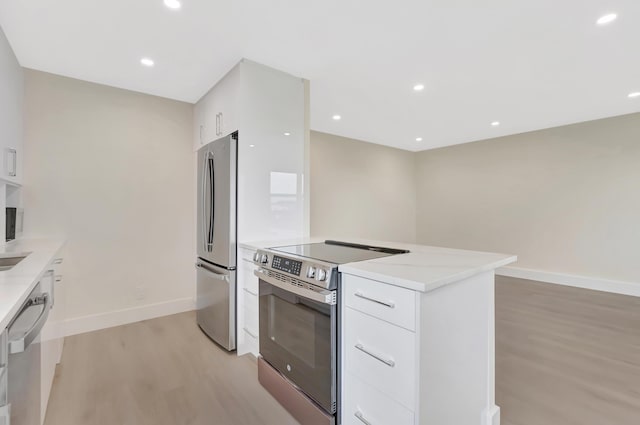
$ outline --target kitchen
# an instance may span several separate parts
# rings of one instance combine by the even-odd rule
[[[467,57],[446,54],[430,41],[422,48],[443,60],[439,71],[392,66],[418,56],[395,49],[370,27],[387,11],[391,20],[411,19],[410,13],[375,6],[356,29],[344,29],[356,10],[351,3],[335,13],[333,34],[312,21],[332,15],[328,6],[309,5],[308,16],[289,4],[297,19],[288,24],[282,6],[216,4],[248,33],[230,38],[230,22],[208,28],[205,17],[214,15],[213,5],[185,1],[177,11],[151,0],[136,11],[119,2],[89,10],[78,3],[62,6],[4,4],[0,10],[0,23],[8,39],[2,49],[2,142],[21,140],[14,168],[20,180],[3,179],[5,206],[24,214],[23,234],[5,246],[6,253],[30,254],[2,276],[2,300],[18,291],[10,279],[57,278],[54,307],[41,337],[65,342],[44,421],[48,423],[161,423],[160,411],[170,423],[199,423],[192,406],[202,406],[222,423],[296,423],[258,381],[257,362],[252,354],[227,357],[196,326],[196,269],[200,184],[198,154],[208,143],[238,132],[237,273],[252,276],[254,261],[242,261],[253,250],[334,240],[415,251],[425,245],[518,255],[518,262],[498,269],[496,281],[496,400],[502,423],[631,423],[639,408],[628,396],[638,384],[633,307],[637,307],[637,197],[637,97],[637,61],[615,52],[631,51],[637,6],[628,1],[617,5],[572,3],[548,24],[561,42],[557,50],[539,51],[553,43],[502,23],[507,15],[528,29],[555,7],[548,1],[522,13],[505,5],[504,15],[462,4],[460,11],[434,5],[425,21],[453,47],[458,40],[452,29],[484,27],[469,20],[477,13],[497,26],[495,32],[459,48]],[[262,337],[257,303],[249,305],[250,289],[238,275],[236,310],[237,354],[260,352],[245,330]],[[170,331],[193,339],[198,358],[209,354],[231,372],[228,377],[204,359],[204,385],[177,350],[154,354],[153,346],[163,344],[162,335]],[[530,48],[516,60],[500,59],[500,49],[471,49],[491,40],[508,52],[508,34]],[[67,242],[42,254],[42,270],[31,270],[39,253],[28,241],[46,239]],[[386,55],[383,60],[363,46],[350,62],[345,55],[365,33]],[[115,341],[129,347],[138,340],[146,355],[159,357],[158,365],[133,362],[145,356],[110,346]],[[195,55],[182,45],[181,33],[195,46],[218,45],[215,55]],[[242,408],[272,413],[243,416],[226,401],[249,394]],[[413,40],[418,27],[395,25],[394,41]],[[155,397],[139,395],[140,388],[156,389],[172,402],[168,412]],[[227,85],[219,83],[237,66],[253,70]],[[526,68],[535,58],[554,71],[543,77]],[[105,37],[101,19],[131,30]],[[605,83],[600,59],[613,62],[616,77]],[[465,69],[464,60],[477,66],[472,79],[447,67]],[[138,28],[143,17],[149,34],[163,34],[155,44]],[[596,20],[615,9],[619,19],[600,25]],[[577,57],[570,65],[559,54],[570,46]],[[200,100],[214,85],[221,88],[209,103]],[[307,27],[317,34],[310,40],[295,37]],[[180,363],[188,380],[169,367],[172,360]],[[437,19],[457,15],[461,20],[440,25]],[[83,407],[75,411],[68,398],[81,398]],[[152,68],[139,62],[143,58],[156,60]],[[570,10],[576,27],[566,28]],[[232,99],[231,114],[221,99]],[[107,370],[89,367],[94,359]],[[205,123],[197,117],[205,104]],[[230,390],[221,395],[214,384]],[[16,296],[19,305],[28,293]]]

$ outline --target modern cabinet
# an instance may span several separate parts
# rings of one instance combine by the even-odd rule
[[[250,353],[257,357],[259,348],[259,322],[258,313],[259,309],[258,298],[258,279],[254,274],[256,267],[253,262],[253,257],[256,251],[251,249],[243,248],[239,248],[238,281],[237,295],[238,305],[238,338],[237,349],[238,355]]]
[[[195,105],[194,110],[194,150],[197,150],[208,143],[226,135],[230,134],[239,129],[239,123],[238,116],[240,112],[238,108],[241,75],[240,64],[238,64]]]
[[[309,133],[308,116],[308,81],[249,60],[243,59],[220,80],[194,107],[194,150],[231,133],[238,131],[237,162],[237,241],[242,242],[291,239],[309,236],[309,205],[308,150]],[[239,249],[237,259],[238,278],[237,299],[237,349],[239,355],[250,352],[257,355],[259,338],[257,280],[253,274],[252,256]]]
[[[53,305],[49,314],[49,317],[41,333],[41,409],[41,422],[43,424],[57,364],[60,363],[63,350],[64,340],[64,332],[62,328],[64,319],[65,299],[65,289],[62,276],[63,259],[60,257],[53,260],[45,272],[41,281],[44,291],[52,294],[53,300]]]
[[[499,424],[499,411],[494,398],[494,344],[493,311],[494,275],[492,270],[428,292],[422,292],[345,273],[342,277],[343,300],[341,304],[342,318],[342,425],[380,425],[384,424],[415,425],[446,424],[488,425]]]

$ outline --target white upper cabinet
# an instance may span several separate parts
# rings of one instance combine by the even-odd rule
[[[251,61],[243,59],[194,106],[194,151],[211,142],[238,130],[238,241],[247,241],[294,238],[308,236],[309,228],[308,188],[309,182],[305,175],[307,168],[308,147],[307,84],[305,80]]]
[[[239,130],[238,108],[240,85],[240,64],[238,64],[195,105],[194,114],[194,151],[210,142]]]
[[[0,30],[0,179],[11,183],[18,184],[22,182],[23,127],[24,83],[24,72],[14,55],[1,29]]]

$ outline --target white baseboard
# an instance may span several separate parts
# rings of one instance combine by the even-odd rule
[[[195,300],[192,298],[185,298],[161,303],[147,305],[110,312],[80,317],[66,320],[61,324],[64,331],[64,336],[69,336],[98,330],[165,316],[193,310],[195,309]]]
[[[583,276],[552,272],[540,270],[512,267],[503,267],[496,270],[497,275],[562,285],[612,293],[640,297],[640,282],[620,281]]]
[[[499,406],[494,405],[492,408],[487,409],[486,413],[486,417],[484,419],[484,425],[500,425],[500,410]]]

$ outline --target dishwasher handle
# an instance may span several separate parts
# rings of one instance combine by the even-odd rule
[[[51,306],[51,298],[48,293],[45,293],[40,296],[30,299],[28,303],[25,306],[20,314],[29,308],[36,305],[44,305],[44,308],[34,323],[26,333],[21,338],[13,340],[9,340],[9,353],[14,354],[24,352],[36,338],[44,326],[48,318]]]

